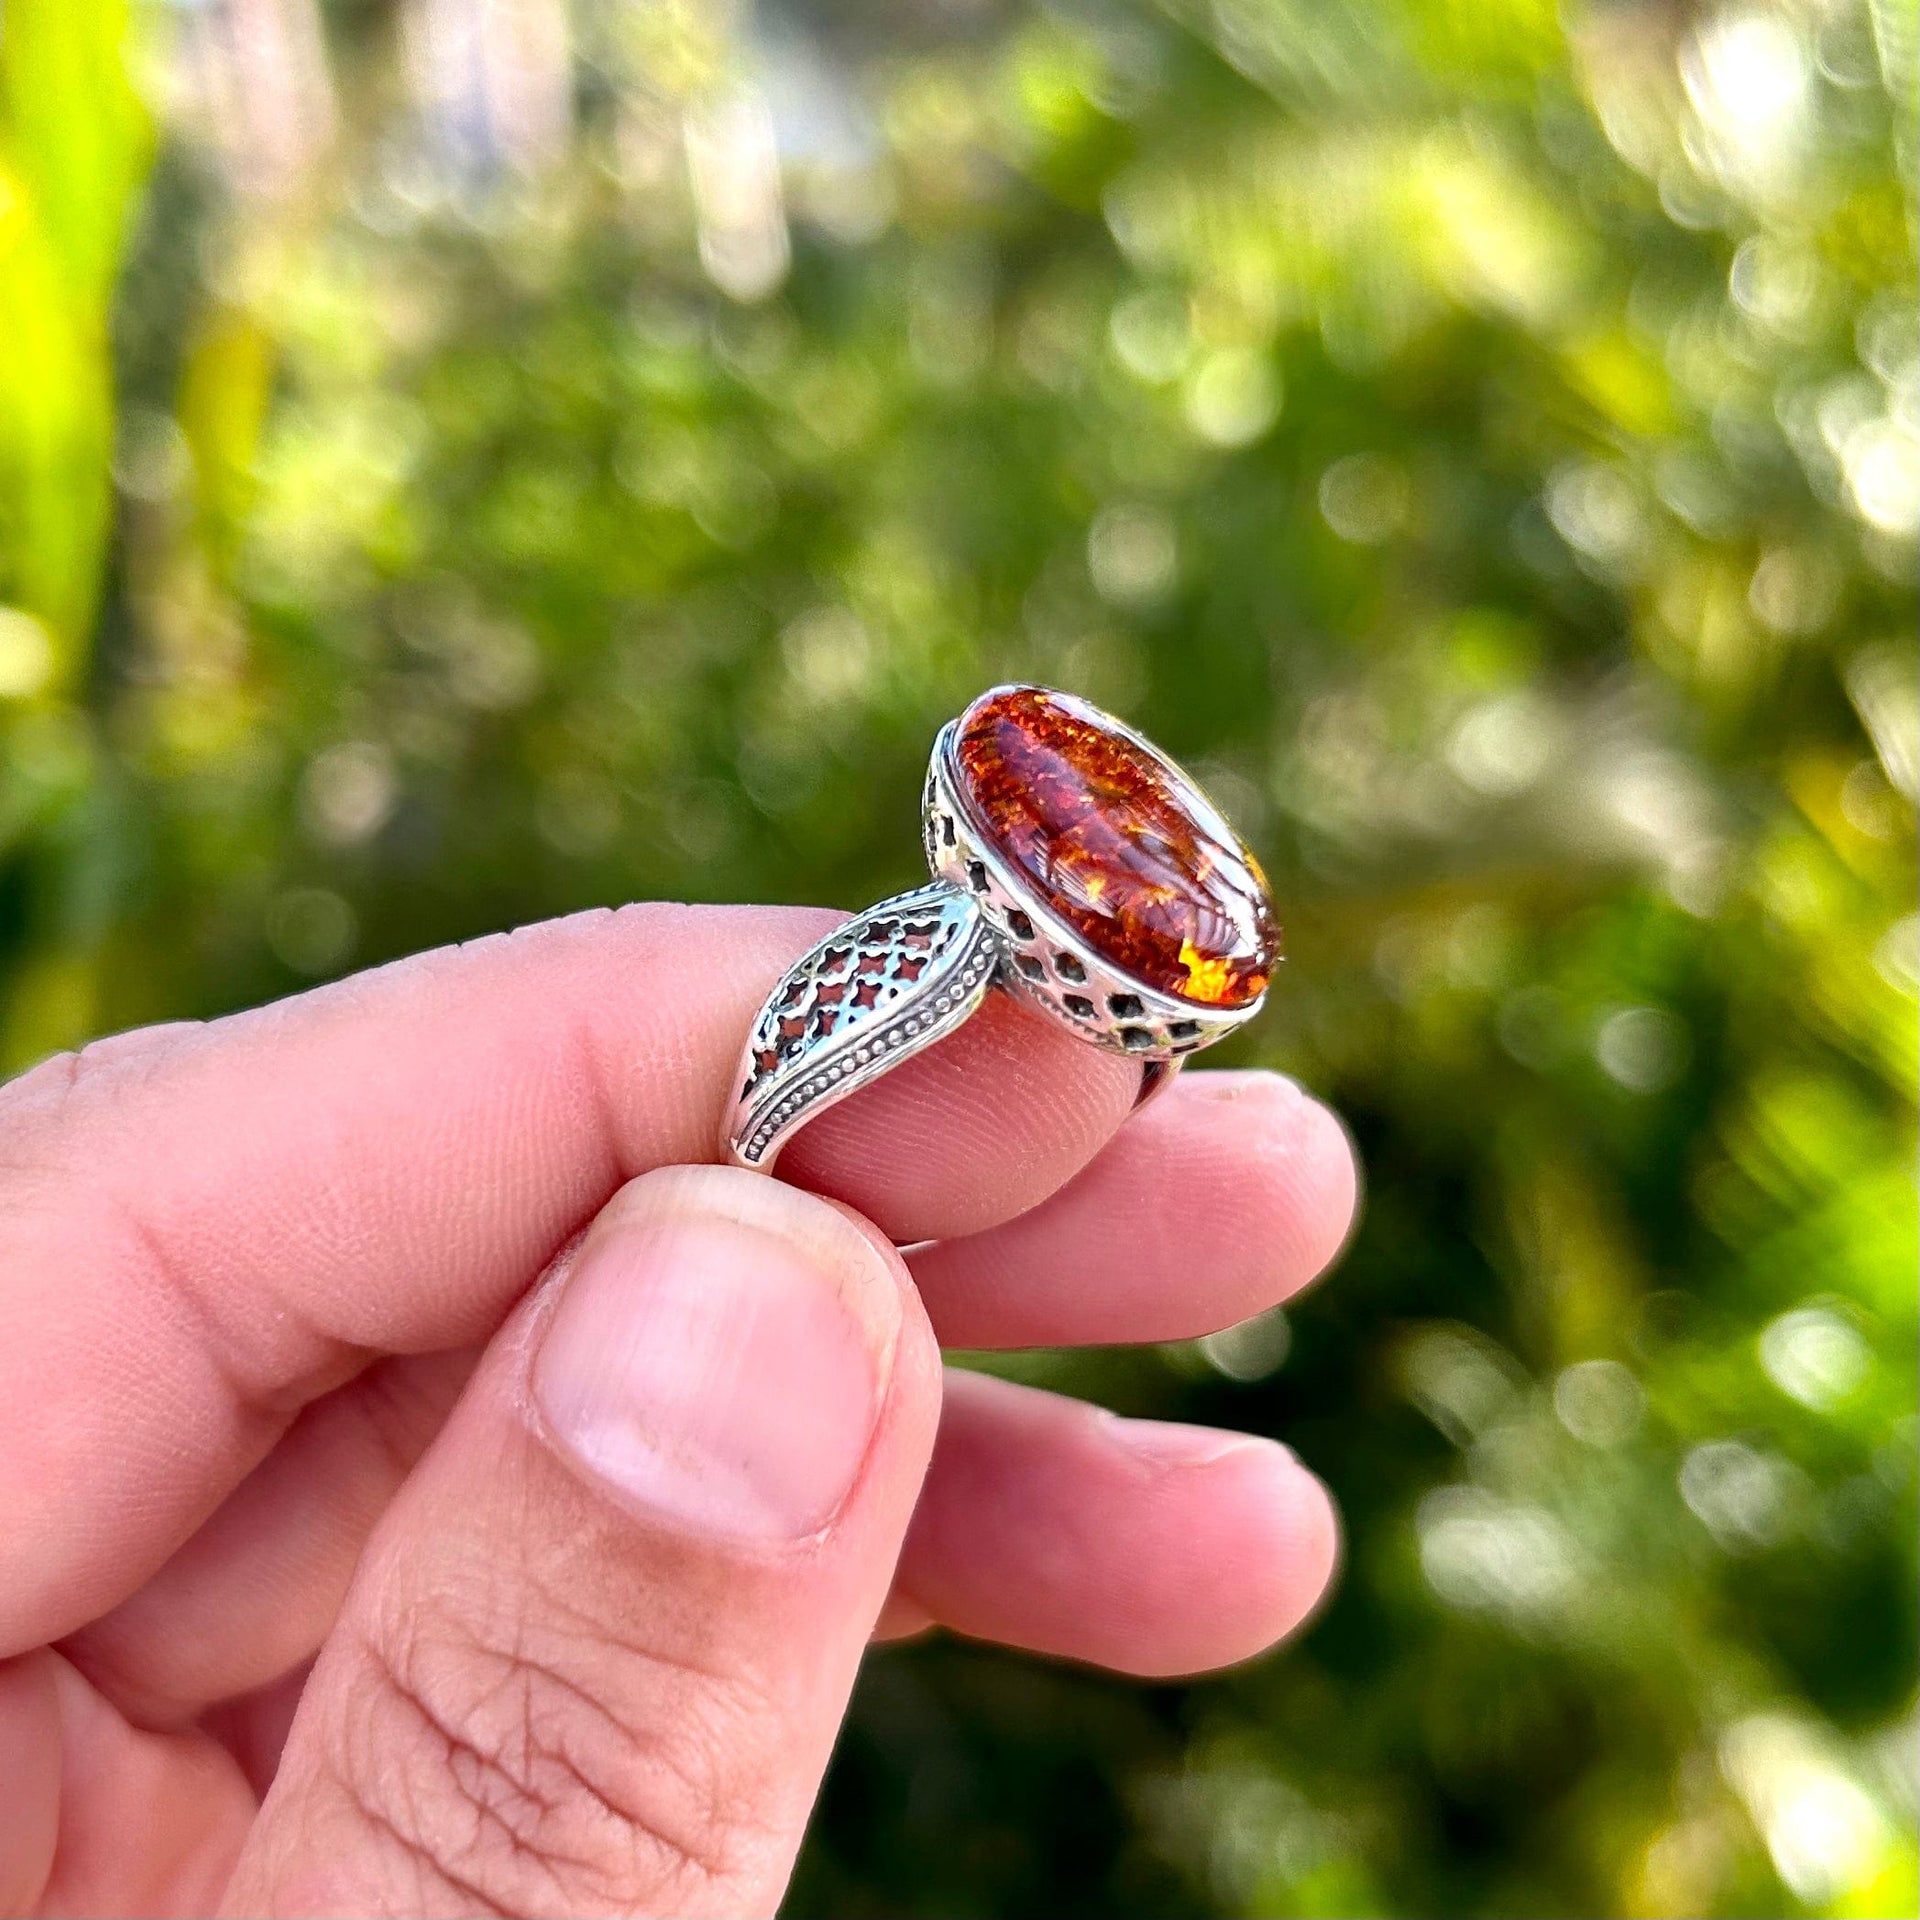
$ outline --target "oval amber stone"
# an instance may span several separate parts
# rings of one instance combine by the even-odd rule
[[[983,695],[960,717],[953,746],[961,802],[974,829],[1054,912],[1115,967],[1147,985],[1190,1002],[1223,1009],[1244,1008],[1265,990],[1278,957],[1279,935],[1265,878],[1250,852],[1193,781],[1095,707],[1068,694],[1022,685]]]

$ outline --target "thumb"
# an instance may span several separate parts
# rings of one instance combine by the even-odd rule
[[[305,1693],[277,1775],[227,1896],[232,1913],[771,1914],[780,1900],[864,1647],[883,1602],[932,1443],[939,1398],[938,1350],[902,1266],[887,1243],[843,1211],[761,1175],[718,1167],[651,1172],[617,1194],[548,1286],[498,1335],[452,1418],[381,1522]]]

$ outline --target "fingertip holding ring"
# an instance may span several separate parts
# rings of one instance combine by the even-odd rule
[[[935,739],[923,798],[922,829],[932,880],[853,916],[807,952],[773,987],[750,1032],[722,1133],[725,1156],[737,1165],[769,1171],[785,1140],[804,1122],[958,1028],[996,986],[1014,993],[1089,1043],[1142,1061],[1136,1109],[1161,1093],[1184,1059],[1255,1016],[1280,955],[1269,888],[1256,860],[1190,777],[1125,725],[1073,696],[1021,685],[984,693]]]

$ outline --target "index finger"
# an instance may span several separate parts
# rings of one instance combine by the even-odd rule
[[[44,1066],[0,1092],[0,1540],[0,1656],[66,1632],[130,1592],[263,1455],[299,1408],[378,1356],[483,1342],[554,1253],[624,1181],[656,1165],[711,1159],[742,1041],[763,994],[833,917],[804,910],[658,906],[591,914],[422,956],[229,1020],[127,1037]],[[796,1141],[790,1170],[848,1200],[901,1240],[965,1231],[1020,1211],[1084,1165],[1126,1113],[1136,1072],[995,999],[966,1029],[819,1121]]]

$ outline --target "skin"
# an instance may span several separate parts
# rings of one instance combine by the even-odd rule
[[[1338,1121],[1277,1075],[1193,1072],[1131,1119],[1135,1066],[1088,1049],[996,995],[965,1029],[803,1130],[773,1180],[711,1165],[741,1037],[769,985],[832,919],[809,911],[648,905],[582,916],[415,958],[228,1021],[125,1034],[0,1087],[0,1781],[0,1911],[747,1914],[777,1907],[865,1645],[934,1626],[1138,1675],[1178,1675],[1244,1660],[1288,1634],[1318,1603],[1337,1559],[1336,1517],[1320,1482],[1273,1443],[1142,1423],[940,1364],[938,1348],[1183,1339],[1238,1321],[1305,1286],[1339,1250],[1355,1205],[1355,1165]],[[776,1460],[782,1521],[608,1460],[566,1408],[614,1404],[674,1347],[620,1329],[693,1261],[688,1302],[737,1254],[745,1301],[798,1315],[799,1344],[769,1334],[736,1416],[694,1399],[680,1417],[776,1439],[784,1393],[831,1392]]]

